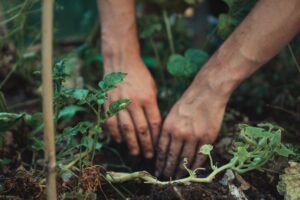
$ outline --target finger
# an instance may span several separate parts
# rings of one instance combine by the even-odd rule
[[[196,151],[196,157],[194,162],[192,166],[192,170],[194,170],[198,168],[199,168],[204,165],[205,161],[207,160],[207,156],[203,155],[204,154],[199,153],[199,150],[201,146],[200,144]]]
[[[155,99],[155,103],[151,105],[147,106],[146,105],[144,109],[148,123],[149,124],[152,135],[152,137],[153,145],[156,146],[158,141],[158,138],[160,130],[161,120],[161,116],[158,107],[157,102]]]
[[[153,148],[150,130],[148,126],[148,123],[145,116],[144,111],[140,108],[142,107],[135,106],[137,107],[132,107],[129,112],[133,120],[135,129],[142,148],[144,153],[144,156],[147,158],[152,158],[153,156]]]
[[[135,156],[139,155],[140,149],[139,151],[139,146],[137,140],[133,123],[131,118],[127,110],[123,110],[119,112],[118,117],[119,123],[121,127],[122,132],[126,140],[128,147],[130,151],[131,155]]]
[[[194,141],[187,141],[189,142],[185,142],[184,147],[181,154],[179,167],[176,176],[177,178],[181,178],[187,174],[187,170],[185,169],[184,164],[186,164],[186,166],[189,170],[194,160],[196,151],[196,146],[197,148],[198,143]],[[184,163],[186,159],[187,163]]]
[[[170,149],[169,147],[168,155],[165,166],[163,174],[167,177],[171,177],[174,175],[178,162],[178,158],[180,154],[180,152],[182,148],[183,143],[182,140],[179,140],[173,137],[171,140]]]
[[[162,132],[157,149],[156,167],[155,176],[158,177],[162,174],[166,158],[167,158],[167,152],[169,147],[170,141],[170,136],[168,132],[166,131],[164,132]]]
[[[116,142],[121,143],[122,139],[121,135],[119,131],[117,117],[115,116],[112,117],[106,120],[106,126],[108,130],[112,137]]]

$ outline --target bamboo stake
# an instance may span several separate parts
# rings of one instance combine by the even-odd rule
[[[52,55],[53,19],[53,0],[43,0],[42,21],[42,61],[43,67],[42,71],[43,89],[43,106],[44,128],[45,156],[45,160],[47,165],[48,174],[47,175],[47,200],[57,200],[56,185],[56,174],[55,169],[56,165],[55,148],[54,124],[53,119],[53,94],[52,71]]]

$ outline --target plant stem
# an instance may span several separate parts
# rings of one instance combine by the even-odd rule
[[[44,130],[45,152],[45,160],[48,165],[47,167],[48,171],[47,178],[47,199],[52,200],[57,200],[56,183],[56,174],[55,170],[56,166],[55,145],[54,127],[53,114],[53,93],[52,70],[52,60],[53,48],[52,44],[53,30],[53,0],[43,0],[42,25],[42,60],[43,66],[42,73],[42,77],[43,85],[42,83],[43,91],[43,108]]]
[[[234,157],[230,162],[225,165],[221,167],[215,167],[215,168],[210,175],[205,178],[198,178],[194,175],[190,175],[190,176],[185,178],[172,181],[160,181],[158,180],[147,172],[146,171],[142,171],[130,173],[114,172],[107,172],[106,179],[111,182],[114,183],[126,182],[127,181],[138,179],[144,180],[145,182],[146,183],[158,185],[176,184],[177,183],[184,184],[188,184],[192,182],[199,183],[206,183],[210,182],[214,179],[217,174],[227,169],[231,168],[237,163],[238,159],[238,158]]]
[[[70,170],[76,163],[89,154],[89,151],[85,151],[85,152],[77,154],[75,159],[74,160],[63,167],[64,170]]]
[[[297,69],[300,74],[300,66],[297,60],[295,55],[294,54],[294,53],[290,44],[288,44],[288,48],[292,57],[292,58],[295,63]]]
[[[169,22],[167,11],[165,10],[163,10],[163,18],[166,28],[168,40],[170,49],[172,54],[176,53],[175,52],[175,50],[173,38],[171,27],[170,20]]]

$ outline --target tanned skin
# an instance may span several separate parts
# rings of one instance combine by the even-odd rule
[[[196,152],[202,144],[212,144],[217,138],[223,118],[225,109],[228,101],[235,88],[279,52],[300,30],[300,0],[294,0],[285,1],[279,0],[260,0],[244,20],[214,54],[198,73],[189,87],[171,110],[162,125],[157,103],[155,83],[149,72],[143,63],[140,54],[140,49],[137,37],[135,14],[135,0],[99,0],[99,7],[101,15],[102,35],[102,52],[104,56],[104,68],[106,73],[114,71],[122,71],[128,73],[125,84],[120,84],[119,88],[111,92],[110,102],[121,98],[130,98],[133,103],[127,110],[120,112],[117,117],[110,119],[107,124],[112,136],[117,142],[121,142],[121,135],[118,128],[120,126],[132,155],[138,155],[142,150],[146,158],[151,158],[154,154],[154,150],[157,148],[156,175],[164,175],[170,177],[174,175],[181,175],[183,171],[178,166],[182,158],[187,158],[191,168],[199,167],[205,159]],[[159,126],[163,126],[159,134]]]

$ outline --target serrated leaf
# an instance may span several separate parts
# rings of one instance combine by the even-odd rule
[[[66,137],[73,136],[74,136],[78,134],[79,133],[83,134],[87,133],[88,129],[92,128],[94,126],[93,123],[86,121],[82,122],[81,122],[76,125],[77,126],[72,127],[68,127],[63,130],[63,135],[68,136]]]
[[[127,74],[122,72],[113,72],[109,74],[108,74],[104,77],[102,81],[99,82],[98,85],[102,90],[107,91],[111,89],[116,88],[116,84],[122,82]]]
[[[209,144],[204,144],[206,145],[202,145],[199,151],[199,153],[201,153],[205,155],[209,155],[212,150],[213,150],[213,146]]]
[[[272,133],[268,132],[267,132],[262,128],[249,126],[245,128],[245,134],[251,137],[258,138],[263,137],[267,138],[272,136]]]
[[[184,56],[177,54],[172,54],[169,58],[167,66],[168,72],[174,76],[181,77],[190,77],[194,76],[205,63],[208,59],[208,54],[203,51],[196,49],[189,49],[185,52]]]
[[[92,150],[94,141],[91,137],[87,136],[85,136],[82,140],[82,142],[83,146],[87,148],[88,150]]]
[[[71,88],[73,89],[64,89],[63,91],[63,95],[68,98],[72,98],[81,101],[79,100],[83,100],[88,96],[89,92],[88,90],[84,89],[75,89]]]
[[[274,133],[273,133],[272,137],[270,139],[270,145],[272,146],[276,146],[281,144],[281,130],[278,130]]]
[[[185,72],[184,73],[185,68],[187,68],[188,63],[184,57],[178,54],[172,54],[169,58],[167,66],[168,71],[171,75],[176,76],[184,76]]]
[[[207,61],[209,57],[209,55],[205,52],[201,50],[197,49],[191,49],[193,48],[189,49],[185,52],[184,57],[190,61],[192,63],[196,65],[197,65],[198,69],[200,69]]]
[[[25,123],[35,129],[36,128],[40,127],[43,123],[43,113],[39,112],[35,113],[31,115],[26,114],[24,117]]]
[[[167,69],[170,74],[177,77],[190,77],[194,75],[198,70],[198,66],[197,65],[190,62],[189,60],[178,54],[172,54],[169,59],[167,66]]]
[[[0,115],[0,132],[3,132],[11,128],[17,124],[18,123],[20,119],[21,119],[26,115],[23,113],[19,114],[13,113],[1,112]]]
[[[58,119],[62,119],[67,120],[71,119],[76,113],[82,111],[86,111],[86,109],[80,106],[74,105],[68,105],[70,106],[66,106],[62,109],[60,111],[58,115]]]
[[[277,154],[278,154],[285,157],[289,157],[291,155],[295,155],[294,151],[293,150],[288,148],[287,146],[283,145],[280,146],[280,147],[275,150]]]
[[[121,110],[126,108],[131,102],[129,99],[123,99],[115,101],[111,103],[110,102],[109,109],[107,112],[108,117],[110,117],[116,114]]]
[[[249,157],[250,154],[249,153],[245,147],[241,146],[239,146],[237,150],[237,157],[240,163],[244,163]]]

